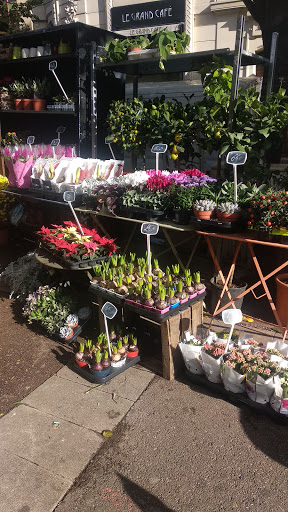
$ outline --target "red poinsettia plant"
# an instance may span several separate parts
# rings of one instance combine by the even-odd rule
[[[74,259],[78,261],[85,259],[93,259],[105,256],[109,256],[116,251],[116,246],[113,239],[109,239],[105,237],[100,236],[95,229],[89,229],[81,225],[84,235],[81,234],[77,225],[70,221],[63,221],[63,225],[54,225],[50,228],[44,226],[37,232],[40,236],[42,246],[47,249],[63,257]]]

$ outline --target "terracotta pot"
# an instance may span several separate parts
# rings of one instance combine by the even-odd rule
[[[33,110],[36,111],[41,111],[45,110],[46,102],[46,100],[42,99],[33,99]]]
[[[18,98],[19,99],[14,99],[14,104],[15,110],[23,110],[23,100]]]
[[[240,218],[240,213],[234,213],[218,212],[217,210],[217,217],[219,221],[223,221],[234,222]]]
[[[137,51],[141,51],[143,49],[140,47],[133,47],[135,48],[131,49],[131,52]]]
[[[212,215],[212,211],[201,211],[193,209],[194,216],[197,218],[204,220],[210,220]]]
[[[129,349],[126,354],[128,358],[136,358],[138,356],[139,352],[138,348],[137,350],[133,351],[129,351]]]
[[[285,328],[288,323],[288,306],[287,308],[288,300],[288,284],[286,284],[282,281],[288,281],[288,273],[284,273],[282,274],[278,274],[275,278],[277,288],[276,295],[276,307],[280,320]]]
[[[0,246],[6,246],[8,243],[8,229],[6,228],[1,229],[0,227]]]
[[[31,99],[25,98],[24,97],[22,101],[23,103],[23,110],[32,110],[33,108],[33,100]]]

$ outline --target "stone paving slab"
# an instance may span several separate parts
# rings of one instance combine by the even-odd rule
[[[1,449],[0,454],[1,465],[0,466],[0,507],[3,512],[52,512],[70,487],[71,482],[60,475],[52,474],[46,470],[18,456]]]
[[[119,397],[113,398],[112,394],[104,393],[96,389],[89,391],[86,395],[87,386],[69,381],[55,376],[53,376],[29,395],[23,399],[22,403],[46,413],[52,415],[55,421],[60,421],[63,419],[100,433],[107,429],[112,430],[126,414],[133,404],[133,401]]]
[[[61,419],[59,428],[53,428],[51,423],[58,418],[24,405],[20,405],[2,418],[0,424],[1,428],[0,435],[0,451],[5,449],[6,451],[36,464],[53,474],[62,476],[72,482],[84,468],[89,461],[93,453],[95,453],[101,445],[103,441],[99,434],[87,429]]]
[[[126,370],[112,379],[106,384],[99,387],[99,391],[110,393],[114,393],[119,397],[131,400],[136,401],[146,388],[155,376],[152,372],[143,368],[139,368],[131,367]],[[80,384],[91,387],[94,387],[98,385],[90,382],[83,377],[77,374],[73,369],[73,362],[72,364],[64,367],[56,373],[58,377]]]

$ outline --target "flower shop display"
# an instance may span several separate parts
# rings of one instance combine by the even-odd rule
[[[253,354],[248,354],[246,373],[246,392],[250,399],[259,403],[264,404],[269,403],[271,397],[274,391],[275,386],[273,377],[279,372],[280,368],[278,364],[270,359],[270,355],[266,352],[257,352]],[[243,352],[247,359],[247,353],[245,349]]]
[[[152,274],[148,275],[148,263],[147,258],[136,258],[135,253],[130,253],[130,257],[115,255],[111,256],[110,261],[108,261],[93,267],[94,275],[92,279],[92,287],[93,285],[110,293],[111,297],[116,296],[128,303],[147,310],[153,311],[160,315],[162,315],[172,310],[181,304],[185,304],[189,299],[193,299],[205,291],[205,286],[200,281],[200,272],[196,272],[192,277],[190,269],[186,269],[183,275],[180,275],[180,269],[178,264],[172,265],[171,269],[167,266],[164,272],[159,266],[158,260],[154,259],[152,267]]]
[[[268,189],[265,193],[257,192],[246,205],[246,213],[247,225],[249,229],[258,230],[277,235],[287,236],[288,232],[287,230],[288,224],[288,191],[284,190],[278,190]]]
[[[231,202],[224,202],[218,204],[216,210],[217,218],[221,221],[235,222],[235,221],[239,219],[240,215],[241,209],[237,203],[236,204]]]
[[[41,247],[54,257],[58,259],[63,265],[72,268],[84,267],[91,266],[101,259],[105,259],[116,251],[114,240],[99,236],[95,229],[89,229],[83,226],[82,227],[84,235],[80,233],[77,225],[70,221],[64,221],[62,225],[54,225],[50,228],[43,226],[38,232],[41,242]]]
[[[133,333],[129,332],[123,335],[117,329],[117,333],[112,330],[109,339],[111,351],[111,356],[109,356],[109,348],[106,334],[100,333],[95,341],[86,338],[85,343],[80,343],[78,352],[75,355],[75,363],[76,367],[83,369],[81,374],[91,380],[91,378],[96,382],[106,382],[103,379],[109,376],[109,379],[115,376],[140,360],[138,355],[137,338]]]
[[[196,217],[200,219],[210,220],[213,212],[216,206],[215,202],[213,200],[205,199],[198,199],[200,200],[196,200],[193,204],[193,212],[195,216]]]
[[[245,354],[247,354],[250,352],[244,352],[237,348],[232,348],[229,353],[225,354],[223,357],[223,361],[221,364],[220,370],[223,383],[225,389],[234,393],[241,393],[245,392],[245,382],[246,374],[245,376],[246,368],[245,364],[246,362]]]

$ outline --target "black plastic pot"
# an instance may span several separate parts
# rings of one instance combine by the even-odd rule
[[[189,224],[191,217],[191,211],[187,210],[183,209],[185,210],[174,210],[174,219],[177,224],[185,225]]]
[[[207,300],[205,301],[208,309],[211,314],[213,314],[220,295],[223,288],[222,283],[219,277],[217,278],[215,283],[215,279],[214,277],[210,279],[209,288],[209,292],[207,295]],[[245,291],[247,287],[247,283],[240,283],[235,280],[234,286],[229,289],[232,299],[236,298],[239,295]],[[229,301],[226,291],[221,300],[220,305],[218,309],[222,308],[225,304],[226,305]],[[238,310],[242,308],[243,301],[243,297],[236,300],[235,302],[235,306]],[[216,316],[222,317],[222,313]]]

